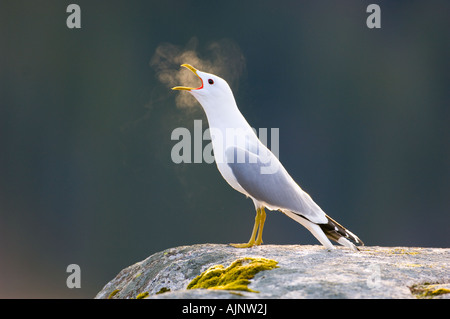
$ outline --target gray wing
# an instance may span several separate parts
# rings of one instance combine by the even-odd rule
[[[237,147],[229,147],[225,152],[227,163],[237,181],[248,194],[271,209],[288,210],[304,216],[309,220],[315,223],[327,223],[327,219],[325,214],[322,210],[311,198],[311,197],[298,186],[275,156],[269,151],[267,156],[258,155]]]

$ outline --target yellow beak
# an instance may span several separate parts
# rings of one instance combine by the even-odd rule
[[[173,87],[172,90],[189,90],[187,91],[201,89],[203,86],[203,80],[202,82],[202,86],[198,88],[196,88],[180,86]],[[186,68],[193,72],[201,80],[200,76],[198,76],[197,71],[197,69],[192,66],[188,64],[182,64],[181,66]]]

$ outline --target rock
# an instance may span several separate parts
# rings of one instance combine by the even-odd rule
[[[330,251],[320,246],[280,245],[265,245],[244,249],[238,249],[227,245],[211,244],[184,246],[168,249],[154,254],[144,260],[124,269],[97,294],[96,298],[216,298],[224,299],[233,298],[412,298],[450,298],[450,270],[449,272],[450,249],[436,248],[390,247],[362,247],[358,253],[342,247]],[[222,270],[231,265],[240,258],[261,258],[277,261],[277,267],[257,272],[251,280],[247,291],[206,289],[186,289],[191,282],[212,266],[223,265]]]

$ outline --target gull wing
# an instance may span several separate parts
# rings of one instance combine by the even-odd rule
[[[270,209],[274,210],[289,211],[302,216],[306,217],[309,221],[320,224],[326,224],[328,221],[325,214],[322,210],[311,198],[291,177],[273,153],[268,150],[263,150],[259,155],[238,147],[228,147],[225,152],[225,156],[227,164],[231,169],[234,176],[243,189],[252,197]]]

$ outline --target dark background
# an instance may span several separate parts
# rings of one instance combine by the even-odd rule
[[[0,298],[91,298],[123,268],[167,248],[198,243],[247,242],[254,220],[253,203],[229,187],[221,177],[214,164],[174,164],[169,156],[172,148],[171,131],[178,126],[192,128],[194,119],[206,120],[200,107],[185,109],[174,106],[176,93],[160,82],[150,62],[159,44],[168,43],[183,47],[194,37],[198,42],[198,52],[207,56],[207,43],[227,39],[239,47],[245,59],[245,68],[234,91],[240,109],[251,125],[257,128],[280,128],[280,159],[290,173],[325,211],[360,237],[367,245],[449,247],[450,161],[450,80],[449,1],[245,1],[72,1],[81,7],[81,29],[67,29],[66,24],[68,1],[8,1],[0,0]],[[307,230],[279,212],[268,213],[263,241],[268,244],[319,244]],[[366,8],[372,2],[381,6],[382,29],[368,29]],[[81,267],[81,289],[68,289],[66,267],[73,262]]]

